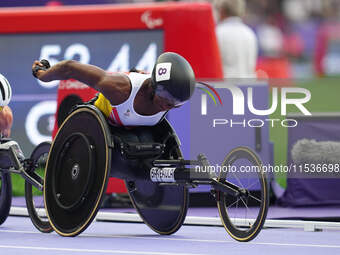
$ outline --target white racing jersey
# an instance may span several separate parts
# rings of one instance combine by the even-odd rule
[[[99,108],[109,119],[111,123],[116,126],[152,126],[157,124],[163,117],[166,113],[166,110],[153,115],[147,116],[138,114],[134,109],[134,100],[137,94],[143,83],[146,79],[150,78],[151,74],[144,74],[133,72],[129,72],[128,76],[130,80],[132,88],[131,87],[131,92],[127,100],[122,103],[118,105],[111,105],[109,101],[100,93],[98,98],[95,103],[95,106]]]

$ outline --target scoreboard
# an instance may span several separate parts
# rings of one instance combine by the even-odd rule
[[[13,88],[13,99],[10,105],[13,110],[14,118],[12,136],[21,146],[25,155],[29,155],[35,146],[42,141],[50,140],[57,130],[58,126],[56,121],[60,104],[71,95],[76,94],[83,100],[87,100],[95,94],[94,90],[75,81],[70,81],[43,83],[34,78],[31,73],[31,67],[34,60],[41,59],[47,59],[52,65],[64,59],[74,59],[83,63],[96,65],[109,72],[126,71],[133,67],[147,71],[151,71],[158,55],[165,51],[171,51],[179,53],[191,63],[197,78],[223,78],[222,67],[215,32],[215,24],[213,18],[210,3],[183,3],[169,2],[167,3],[129,4],[45,7],[23,8],[0,8],[0,72],[7,77]]]

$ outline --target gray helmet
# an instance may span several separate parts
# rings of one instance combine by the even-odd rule
[[[152,74],[152,84],[154,88],[157,95],[164,97],[172,101],[175,105],[179,105],[188,100],[189,100],[193,93],[195,88],[195,75],[191,66],[188,61],[181,56],[175,53],[167,52],[160,55],[157,60],[153,69]]]

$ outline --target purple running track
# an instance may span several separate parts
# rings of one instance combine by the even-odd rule
[[[229,254],[235,255],[278,254],[306,254],[310,255],[323,254],[340,254],[339,231],[306,232],[302,230],[280,229],[264,229],[255,240],[247,243],[240,243],[230,238],[222,227],[193,226],[183,226],[176,234],[169,236],[161,236],[155,233],[144,224],[126,223],[93,222],[90,227],[79,236],[72,238],[59,236],[55,233],[43,234],[37,231],[33,226],[28,217],[10,217],[0,228],[0,254],[12,255],[16,254],[35,255],[39,254],[54,255],[77,254],[96,255],[105,254],[168,255]]]

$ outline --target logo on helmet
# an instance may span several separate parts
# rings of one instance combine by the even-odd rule
[[[167,73],[167,69],[165,68],[161,68],[158,70],[158,74],[161,75],[162,75]]]
[[[160,63],[156,65],[156,82],[164,81],[169,80],[170,80],[171,69],[172,63],[168,62],[169,63]]]

